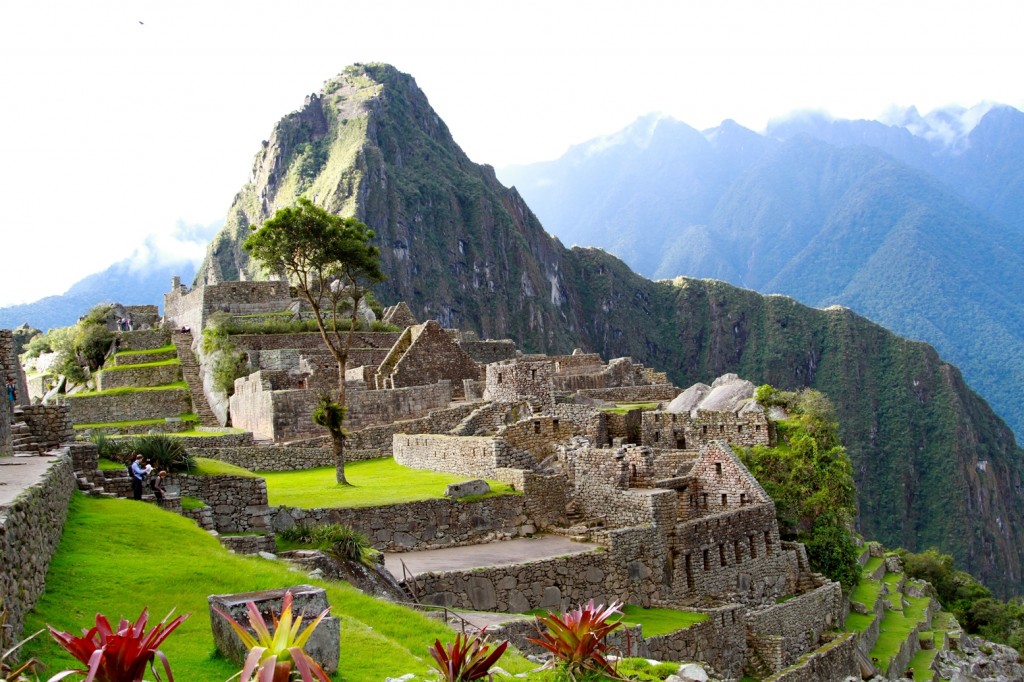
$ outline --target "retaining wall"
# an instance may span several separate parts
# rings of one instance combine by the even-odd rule
[[[233,464],[251,471],[286,471],[303,470],[334,465],[333,451],[329,448],[313,448],[282,446],[254,446],[232,447],[217,446],[203,449],[200,456]],[[345,461],[352,461],[347,452]]]
[[[143,391],[123,394],[103,395],[80,394],[65,397],[65,404],[69,407],[71,421],[75,424],[126,421],[133,420],[163,418],[192,412],[191,397],[187,387],[161,390]]]
[[[431,470],[463,475],[494,479],[499,468],[531,468],[535,463],[533,456],[524,451],[514,450],[500,437],[466,436],[454,436],[435,434],[420,434],[416,435],[394,434],[393,449],[395,462],[411,468]]]
[[[179,362],[174,364],[143,367],[124,364],[123,369],[106,369],[97,374],[97,390],[103,390],[122,387],[147,386],[162,386],[182,380],[181,366]]]
[[[764,682],[820,682],[824,680],[842,680],[852,677],[860,680],[860,671],[855,656],[855,639],[853,633],[842,633],[833,641],[802,657],[797,663],[773,676],[766,678]]]
[[[377,550],[392,552],[399,552],[479,544],[527,535],[536,530],[524,510],[524,498],[520,495],[505,495],[467,502],[444,499],[439,499],[367,508],[325,508],[305,509],[281,506],[272,511],[271,520],[274,531],[279,532],[296,525],[318,525],[336,523],[351,527],[367,535]]]
[[[839,583],[829,582],[818,588],[784,602],[749,613],[749,625],[754,646],[761,655],[762,660],[774,671],[779,671],[793,664],[806,652],[816,647],[821,634],[841,625],[844,598]],[[769,646],[757,646],[762,641]]]
[[[578,393],[586,397],[613,402],[657,402],[672,401],[682,390],[670,384],[656,384],[654,385],[630,386],[622,387],[578,390]]]
[[[22,418],[28,426],[31,433],[45,450],[56,448],[60,445],[74,440],[74,431],[68,407],[61,405],[26,405],[21,407]]]
[[[0,643],[3,649],[21,636],[24,616],[33,607],[45,588],[45,580],[49,565],[59,543],[67,515],[68,505],[75,487],[71,455],[65,450],[54,458],[35,483],[28,487],[7,506],[0,508],[0,591],[3,597],[3,605],[7,610],[7,624],[11,626],[10,631],[0,631]]]

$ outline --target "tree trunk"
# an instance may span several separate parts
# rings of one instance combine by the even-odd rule
[[[338,484],[345,485],[349,485],[345,475],[344,435],[340,432],[335,432],[331,430],[332,447],[336,470],[336,480]]]

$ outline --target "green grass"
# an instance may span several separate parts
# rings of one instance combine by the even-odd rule
[[[95,397],[118,395],[130,394],[149,391],[159,391],[188,389],[187,385],[183,380],[166,385],[146,387],[120,387],[101,391],[97,391],[67,395],[66,399],[79,399]]]
[[[218,541],[187,519],[149,505],[126,500],[86,498],[76,493],[58,552],[50,566],[46,591],[26,620],[25,633],[32,633],[50,623],[59,629],[77,632],[92,624],[96,613],[134,619],[144,606],[150,608],[151,625],[172,610],[193,614],[161,647],[170,660],[175,678],[188,681],[221,681],[237,673],[235,665],[215,655],[207,604],[207,595],[253,591],[306,583],[326,587],[333,614],[341,620],[340,672],[332,679],[348,682],[374,682],[412,672],[425,677],[428,670],[427,648],[434,640],[453,641],[454,631],[409,609],[368,597],[344,583],[326,583],[291,571],[286,563],[230,554]],[[78,665],[46,635],[28,642],[23,656],[36,656],[48,666],[47,675]],[[506,654],[498,664],[511,672],[522,672],[536,667],[518,656]]]
[[[209,506],[204,502],[201,499],[189,496],[183,496],[180,498],[183,511],[184,510],[195,510],[205,508],[203,507]]]
[[[654,402],[645,402],[643,403],[619,403],[614,407],[601,408],[601,411],[614,414],[625,414],[630,411],[639,409],[640,410],[647,410],[656,409],[660,403]]]
[[[214,437],[232,434],[245,433],[245,429],[225,428],[215,431],[202,431],[194,429],[184,431],[167,433],[166,435],[174,437]]]
[[[114,357],[123,357],[140,355],[140,356],[160,354],[170,352],[176,352],[176,347],[172,344],[168,344],[166,345],[155,349],[139,350],[132,350],[120,351],[114,354]]]
[[[909,663],[909,667],[913,668],[915,672],[914,679],[915,681],[919,680],[930,681],[934,679],[934,671],[930,669],[932,662],[937,654],[937,649],[921,649],[912,657]]]
[[[131,370],[143,368],[169,366],[176,365],[180,365],[180,360],[177,358],[150,362],[125,365],[119,365],[105,366],[102,371],[105,372],[113,372],[127,370]]]
[[[257,474],[236,465],[212,459],[200,457],[195,457],[195,466],[188,472],[195,475],[206,476],[228,475],[252,478],[257,478]]]
[[[73,425],[75,429],[126,428],[125,427],[141,426],[160,425],[167,423],[166,418],[155,418],[151,419],[130,420],[115,422],[85,423]],[[183,422],[198,422],[198,417],[193,413],[186,413],[179,415],[179,419]]]
[[[285,505],[305,508],[366,507],[442,498],[446,485],[473,479],[469,477],[408,468],[395,463],[391,457],[345,464],[345,474],[351,486],[341,486],[336,483],[334,467],[288,472],[259,472],[266,479],[270,506]],[[488,481],[494,495],[514,493],[510,485],[496,481]]]
[[[646,608],[636,605],[625,605],[622,609],[624,615],[623,620],[627,625],[642,625],[644,638],[669,634],[707,620],[708,614],[664,608]]]
[[[98,461],[98,468],[101,470],[126,470],[126,465],[104,458],[100,458]]]
[[[875,618],[874,614],[860,614],[851,610],[845,622],[843,629],[847,631],[859,633],[865,631],[874,622]]]
[[[884,557],[870,557],[864,567],[863,571],[864,575],[869,575],[879,567],[884,561]]]
[[[850,596],[850,600],[861,604],[866,607],[869,611],[873,609],[881,590],[881,582],[866,578],[862,578]]]
[[[896,591],[903,576],[903,573],[886,573],[883,579],[884,584],[888,587],[890,591]]]
[[[911,632],[918,623],[923,621],[926,608],[930,600],[926,597],[906,597],[909,605],[902,610],[887,610],[880,625],[880,631],[878,639],[869,656],[879,658],[879,668],[884,672],[892,658],[897,654],[902,643],[907,640]]]

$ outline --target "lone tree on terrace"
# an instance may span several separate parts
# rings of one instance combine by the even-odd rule
[[[315,415],[331,415],[331,419],[314,419],[330,430],[339,484],[348,484],[344,472],[344,438],[341,426],[345,410],[345,368],[358,323],[359,305],[364,301],[372,286],[387,279],[381,269],[379,249],[370,243],[375,234],[355,218],[336,216],[315,205],[308,198],[300,198],[295,206],[283,208],[250,235],[243,244],[244,249],[268,272],[285,275],[295,284],[310,307],[323,341],[334,357],[338,368],[338,388],[337,410],[322,404]]]

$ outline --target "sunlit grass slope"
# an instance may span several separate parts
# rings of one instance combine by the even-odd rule
[[[335,680],[374,682],[412,672],[421,675],[427,673],[427,647],[437,638],[449,642],[455,634],[440,623],[411,610],[368,597],[344,583],[327,583],[310,580],[305,574],[289,570],[287,564],[231,554],[191,521],[149,505],[126,500],[85,498],[76,494],[59,549],[49,569],[46,592],[26,621],[26,635],[48,624],[77,633],[92,624],[97,611],[113,619],[123,616],[134,619],[145,605],[150,608],[152,624],[172,610],[193,614],[163,645],[177,680],[219,682],[238,672],[233,664],[215,655],[207,604],[207,595],[275,588],[304,583],[326,586],[333,614],[341,618],[341,665]],[[40,636],[28,644],[27,654],[41,659],[49,666],[45,678],[76,663],[47,637]],[[524,659],[506,654],[499,665],[516,672],[531,668]]]

